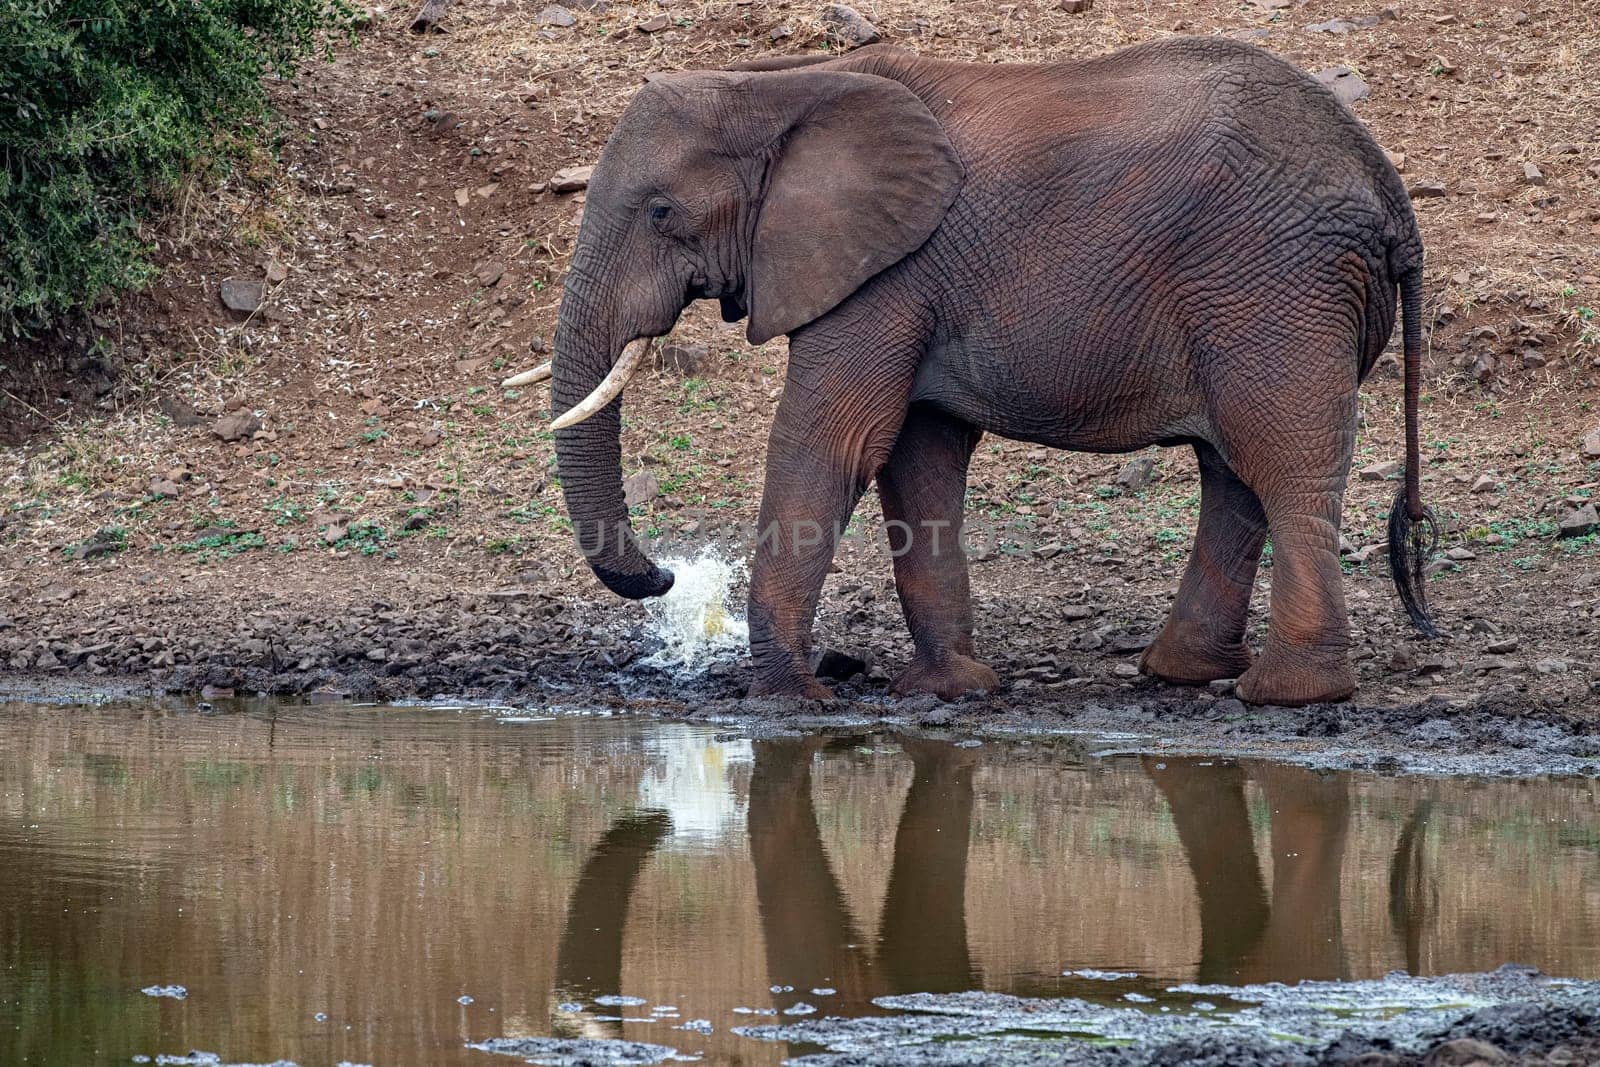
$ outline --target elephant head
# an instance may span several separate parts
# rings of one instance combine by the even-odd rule
[[[898,81],[872,75],[816,68],[762,73],[707,72],[652,76],[627,107],[595,166],[559,312],[551,371],[559,473],[577,541],[599,580],[622,597],[641,598],[666,593],[674,577],[645,556],[634,539],[621,489],[620,393],[644,358],[650,339],[667,333],[691,299],[716,298],[727,322],[748,316],[748,338],[754,345],[799,329],[848,298],[863,283],[921,246],[937,227],[961,185],[963,169],[942,129],[922,101]]]

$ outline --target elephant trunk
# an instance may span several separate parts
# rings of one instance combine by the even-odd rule
[[[631,526],[622,488],[620,436],[620,396],[583,421],[555,431],[555,444],[561,483],[577,544],[597,577],[616,594],[631,600],[666,594],[673,584],[673,573],[654,564],[640,549]],[[567,280],[557,326],[552,371],[552,414],[559,417],[585,400],[605,379],[628,337],[617,339],[592,294],[593,282],[575,265]]]

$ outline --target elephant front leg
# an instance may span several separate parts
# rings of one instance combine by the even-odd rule
[[[765,486],[756,535],[748,611],[753,673],[749,696],[789,695],[828,700],[833,693],[813,676],[810,666],[811,629],[824,581],[839,540],[865,485],[883,462],[898,427],[898,416],[873,428],[871,423],[842,424],[810,404],[791,400],[794,393],[786,389],[769,440]]]
[[[970,425],[920,405],[912,407],[888,461],[878,478],[898,594],[916,649],[911,665],[893,683],[896,693],[931,692],[949,701],[971,691],[994,691],[1000,682],[993,670],[973,658],[973,622],[966,556],[961,542],[967,467],[981,432]]]

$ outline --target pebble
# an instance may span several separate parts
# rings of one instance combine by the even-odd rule
[[[263,427],[260,419],[252,412],[244,407],[222,415],[213,425],[212,434],[226,442],[234,442],[248,439]]]
[[[1370,95],[1370,88],[1367,82],[1358,74],[1343,65],[1326,68],[1314,74],[1314,78],[1321,84],[1328,88],[1341,103],[1348,107]]]
[[[819,17],[830,42],[846,48],[857,48],[877,42],[881,38],[874,25],[857,11],[841,2],[824,5]]]
[[[1157,462],[1156,457],[1149,455],[1140,455],[1128,461],[1120,470],[1115,478],[1116,484],[1131,492],[1138,492],[1148,487],[1154,479]]]
[[[592,177],[593,165],[561,168],[550,180],[549,186],[552,191],[558,193],[572,193],[586,189]],[[657,18],[664,19],[667,17],[663,15]]]
[[[1372,464],[1360,469],[1358,476],[1359,480],[1365,482],[1383,481],[1399,474],[1402,469],[1402,465],[1399,461],[1389,460]]]
[[[221,282],[218,295],[223,306],[238,317],[245,318],[259,310],[265,298],[265,287],[263,282],[257,280],[234,278],[227,278]]]
[[[1600,513],[1597,513],[1595,504],[1591,502],[1570,511],[1561,518],[1558,524],[1557,537],[1568,538],[1584,536],[1594,531],[1600,524]]]

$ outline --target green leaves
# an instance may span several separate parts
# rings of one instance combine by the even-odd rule
[[[264,111],[263,77],[291,75],[296,60],[348,31],[355,14],[348,0],[0,0],[0,335],[16,335],[47,325],[56,315],[89,308],[108,292],[144,285],[153,273],[139,221],[161,208],[200,157],[225,158]]]

